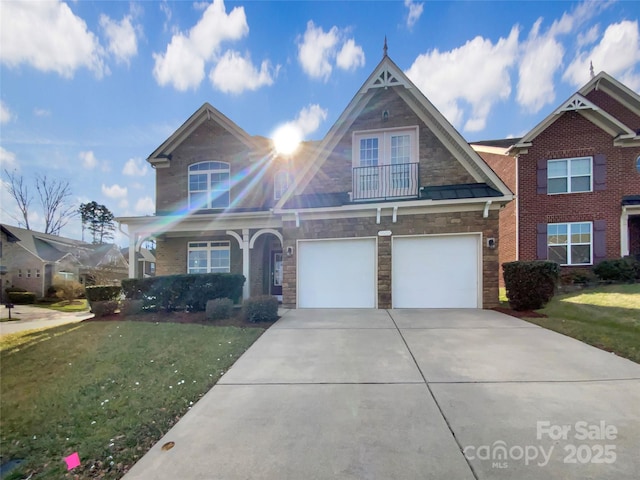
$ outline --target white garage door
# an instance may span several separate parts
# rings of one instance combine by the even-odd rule
[[[375,308],[376,286],[376,239],[362,239],[303,241],[298,242],[298,308]]]
[[[479,257],[480,235],[451,235],[450,236],[396,237],[392,238],[392,302],[394,308],[480,308],[479,292],[480,266]]]

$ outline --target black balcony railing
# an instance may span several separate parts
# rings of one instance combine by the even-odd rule
[[[353,168],[353,183],[352,200],[386,199],[406,197],[417,197],[419,186],[418,163],[407,163],[403,164],[397,164],[374,166],[357,167]]]

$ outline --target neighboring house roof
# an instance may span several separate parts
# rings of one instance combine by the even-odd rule
[[[631,195],[627,196],[623,196],[622,200],[622,204],[623,206],[628,205],[640,205],[640,195]]]
[[[615,146],[640,146],[640,135],[633,126],[626,125],[619,119],[586,98],[589,93],[594,90],[602,90],[616,100],[635,113],[640,116],[640,96],[605,72],[601,72],[564,102],[554,111],[537,125],[508,150],[508,154],[512,155],[520,153],[526,153],[527,149],[532,146],[533,140],[550,126],[566,112],[576,112],[605,131],[613,137]]]
[[[262,150],[267,143],[263,137],[252,137],[236,124],[208,103],[205,103],[193,114],[164,142],[146,159],[155,168],[163,168],[168,167],[173,151],[178,147],[201,125],[205,122],[210,121],[214,121],[248,147],[251,151],[256,152]]]
[[[104,263],[114,251],[120,253],[114,244],[90,244],[77,240],[43,233],[3,224],[1,230],[12,235],[20,246],[44,262],[49,263],[56,263],[65,259],[86,267],[96,267]]]
[[[135,251],[135,259],[138,261],[143,261],[153,263],[157,262],[156,261],[155,257],[151,251],[145,248],[140,248],[140,251]],[[129,248],[125,247],[120,250],[121,254],[126,258],[128,258],[129,252]]]
[[[398,94],[442,143],[466,169],[478,183],[486,183],[505,196],[511,197],[511,192],[497,175],[480,157],[446,119],[393,61],[385,54],[380,62],[329,131],[318,147],[312,159],[303,166],[294,183],[294,188],[287,192],[275,206],[275,210],[286,208],[291,197],[303,194],[304,190],[336,147],[338,143],[347,132],[379,88],[404,87],[396,89]]]

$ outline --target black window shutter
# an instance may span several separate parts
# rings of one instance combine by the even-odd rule
[[[595,191],[604,190],[606,189],[606,156],[602,154],[596,154],[593,158],[593,185]]]
[[[606,220],[597,220],[593,222],[593,263],[596,264],[605,259],[606,259]]]
[[[538,223],[537,226],[537,260],[546,260],[548,256],[547,251],[547,223]]]
[[[540,159],[537,163],[537,194],[547,194],[547,159]],[[546,224],[545,227],[546,230]]]

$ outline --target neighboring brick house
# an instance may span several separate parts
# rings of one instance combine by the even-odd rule
[[[137,278],[146,278],[155,276],[156,272],[156,260],[153,252],[145,248],[140,248],[139,251],[135,252],[135,260],[137,263],[136,272]],[[121,248],[121,253],[125,259],[129,259],[129,248]]]
[[[511,140],[512,146],[504,150],[504,143],[486,142],[474,146],[516,195],[516,200],[501,213],[501,261],[547,259],[572,268],[589,267],[604,259],[611,259],[629,255],[640,257],[640,96],[602,71],[522,138]],[[514,238],[512,242],[502,236]]]
[[[57,280],[74,280],[83,283],[91,282],[99,275],[103,281],[119,281],[127,276],[128,264],[116,245],[108,244],[98,245],[88,244],[81,241],[38,232],[3,224],[0,227],[0,269],[3,293],[5,288],[14,286],[30,291],[41,297],[45,295],[48,288]]]
[[[250,136],[214,108],[206,103],[147,159],[156,169],[156,216],[116,219],[129,227],[130,257],[148,237],[156,237],[157,275],[208,272],[237,272],[247,276],[243,297],[264,294],[278,295],[286,307],[355,307],[366,308],[455,307],[482,308],[498,304],[498,211],[513,198],[509,189],[386,54],[322,141],[305,143],[292,157],[276,155],[270,140]]]

